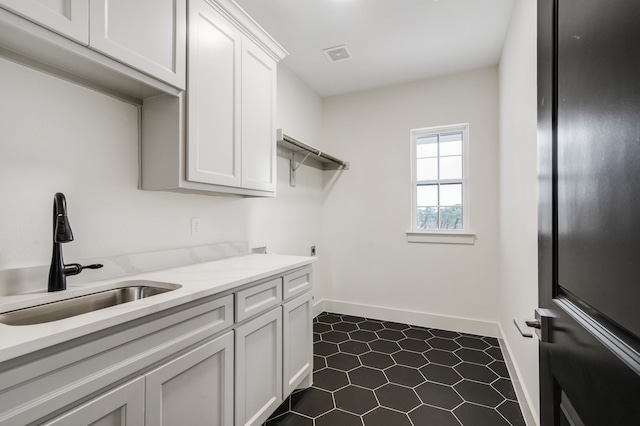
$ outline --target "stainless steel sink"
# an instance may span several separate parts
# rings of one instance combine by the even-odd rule
[[[121,304],[142,299],[174,290],[182,286],[177,285],[165,284],[161,287],[153,285],[144,285],[151,283],[141,282],[134,285],[129,285],[86,295],[25,308],[0,314],[0,323],[8,325],[34,325],[63,319]]]

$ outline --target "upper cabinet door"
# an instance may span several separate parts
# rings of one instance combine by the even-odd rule
[[[90,47],[181,89],[186,88],[186,0],[90,0]]]
[[[276,191],[276,152],[275,127],[276,95],[276,72],[277,63],[251,40],[244,38],[242,56],[242,187],[251,189],[271,191]]]
[[[202,0],[194,0],[189,3],[189,64],[187,108],[187,181],[239,187],[241,183],[240,120],[240,73],[241,33],[206,2]]]
[[[89,41],[89,4],[87,0],[59,0],[55,1],[47,0],[0,0],[0,6],[1,6],[40,25],[81,43],[87,45]]]

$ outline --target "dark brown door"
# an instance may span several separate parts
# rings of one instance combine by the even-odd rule
[[[640,425],[640,0],[538,0],[539,265],[540,304],[550,315],[540,346],[541,425],[585,425],[608,426]]]

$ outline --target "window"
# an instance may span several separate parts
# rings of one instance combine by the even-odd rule
[[[468,175],[468,124],[418,129],[411,130],[412,174],[412,225],[410,234],[442,233],[457,234],[473,237],[469,232]]]

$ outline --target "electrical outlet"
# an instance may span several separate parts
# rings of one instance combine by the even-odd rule
[[[201,229],[201,225],[200,218],[198,217],[192,217],[191,220],[191,234],[192,236],[197,235],[200,233]]]
[[[316,256],[316,246],[314,245],[315,246],[311,246],[311,251],[310,249],[311,255],[312,256]]]

